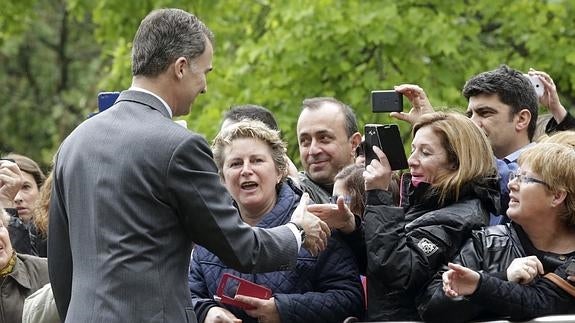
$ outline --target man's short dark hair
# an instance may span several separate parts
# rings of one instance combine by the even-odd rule
[[[536,127],[538,112],[538,100],[536,92],[528,78],[520,72],[506,65],[502,65],[494,70],[481,73],[468,80],[465,85],[462,92],[466,99],[483,94],[489,95],[493,94],[497,94],[501,102],[511,107],[511,118],[523,109],[527,109],[531,114],[531,119],[528,128],[528,134],[529,140],[532,140]]]
[[[354,133],[358,132],[357,119],[354,112],[351,107],[340,101],[332,97],[315,97],[304,99],[302,106],[302,110],[307,108],[312,110],[320,108],[324,103],[331,103],[337,105],[344,114],[345,120],[345,127],[346,133],[349,139]]]
[[[170,64],[180,57],[184,57],[190,61],[199,56],[203,53],[206,47],[206,38],[213,44],[213,34],[197,17],[189,13],[179,9],[160,9],[153,11],[144,18],[140,24],[133,41],[132,58],[132,72],[133,76],[142,76],[153,77],[158,75],[166,70]]]
[[[242,121],[244,119],[257,120],[262,122],[272,130],[279,130],[277,122],[272,112],[266,108],[258,105],[250,104],[235,106],[230,107],[230,109],[224,113],[223,120],[231,120],[236,122]]]

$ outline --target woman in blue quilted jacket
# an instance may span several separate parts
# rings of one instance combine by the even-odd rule
[[[301,248],[295,270],[261,274],[241,273],[225,266],[221,260],[205,248],[197,246],[193,253],[189,276],[189,285],[196,314],[200,322],[295,322],[341,322],[348,316],[363,316],[363,294],[358,269],[351,250],[333,235],[329,240],[327,248],[317,256],[313,256],[305,249]],[[282,225],[290,221],[292,213],[298,204],[302,193],[287,176],[287,165],[285,155],[285,144],[280,138],[278,131],[272,130],[259,121],[242,121],[222,129],[213,142],[214,159],[218,167],[222,180],[235,201],[243,219],[248,225],[270,228]],[[224,273],[229,273],[268,288],[273,292],[270,299],[244,297],[237,298],[254,308],[247,310],[220,303],[214,299],[218,285]]]

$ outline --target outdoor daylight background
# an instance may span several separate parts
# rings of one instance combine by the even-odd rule
[[[513,1],[475,0],[372,0],[350,1],[324,0],[244,1],[58,0],[0,0],[0,153],[15,152],[30,156],[47,168],[60,143],[89,113],[97,110],[97,94],[101,91],[118,91],[129,87],[131,80],[130,59],[131,41],[141,19],[153,8],[177,7],[198,15],[215,34],[214,71],[208,76],[208,93],[199,97],[186,119],[191,130],[201,133],[210,141],[218,130],[222,112],[232,105],[252,103],[267,107],[274,112],[289,143],[289,154],[298,163],[295,127],[302,99],[315,96],[333,96],[351,105],[358,115],[359,124],[397,122],[408,144],[410,127],[403,122],[390,120],[386,115],[370,113],[370,90],[391,88],[402,83],[415,83],[424,88],[434,106],[464,109],[467,103],[460,92],[466,80],[477,73],[495,68],[503,63],[526,72],[530,67],[548,72],[556,83],[564,106],[570,110],[575,99],[575,0],[519,0]]]

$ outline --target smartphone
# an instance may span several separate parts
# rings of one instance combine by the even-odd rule
[[[272,291],[266,287],[241,278],[225,272],[217,288],[215,299],[221,303],[231,305],[245,310],[256,309],[252,306],[234,299],[235,295],[241,295],[263,299],[269,299],[272,295]]]
[[[528,78],[533,86],[537,95],[538,98],[542,97],[544,93],[544,86],[538,77],[534,75],[524,74],[524,76]]]
[[[575,259],[571,259],[570,263],[569,264],[566,269],[566,272],[568,276],[575,276]]]
[[[403,95],[400,93],[393,90],[377,90],[375,91],[371,91],[371,96],[372,112],[399,112],[403,111]]]
[[[118,97],[120,93],[121,92],[100,92],[98,95],[98,106],[99,112],[102,112],[114,105],[114,104]]]
[[[379,159],[371,147],[375,146],[379,147],[385,154],[388,159],[392,170],[408,169],[407,159],[399,131],[399,127],[395,124],[367,124],[364,126],[365,144],[364,150],[365,152],[365,166],[369,165],[373,159]]]

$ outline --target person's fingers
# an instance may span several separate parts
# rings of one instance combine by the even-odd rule
[[[345,211],[346,207],[345,201],[345,197],[343,196],[338,196],[337,202],[337,206],[339,211]]]
[[[234,298],[236,300],[242,302],[251,306],[257,308],[261,305],[261,300],[257,298],[253,297],[251,297],[239,294],[236,294]]]
[[[303,208],[307,207],[310,202],[310,198],[308,193],[306,192],[304,193],[303,193],[300,199],[300,202],[298,206],[299,207],[301,206]]]
[[[460,270],[464,267],[458,264],[449,262],[448,265],[448,267],[456,272],[460,271]]]
[[[448,270],[442,274],[442,280],[444,285],[450,284],[451,279],[451,275],[453,272],[453,270]]]
[[[379,161],[381,165],[387,168],[390,168],[388,159],[384,152],[378,147],[376,146],[373,147],[374,152],[378,157]]]
[[[410,118],[409,114],[402,112],[391,112],[390,115],[390,117],[403,121],[410,122],[411,118]]]
[[[527,270],[524,269],[517,272],[517,278],[518,276],[517,282],[521,284],[525,284],[531,281],[531,277]]]

